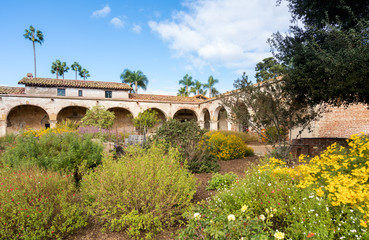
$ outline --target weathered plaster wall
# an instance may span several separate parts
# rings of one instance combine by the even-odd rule
[[[108,109],[117,108],[125,109],[135,117],[141,112],[150,109],[155,109],[161,112],[160,119],[168,119],[173,118],[178,111],[184,111],[191,113],[192,117],[197,119],[201,127],[207,126],[212,130],[218,130],[218,118],[220,102],[219,100],[206,101],[201,103],[191,102],[160,102],[140,100],[122,99],[111,99],[92,97],[66,97],[34,95],[26,95],[0,95],[0,136],[6,135],[7,129],[7,118],[11,109],[21,105],[31,105],[39,107],[45,111],[49,118],[49,123],[52,128],[56,123],[66,118],[80,118],[85,114],[85,110],[97,105],[101,105]],[[131,129],[133,125],[127,117],[126,113],[119,113],[118,121],[115,126],[122,129],[124,128]],[[20,126],[26,126],[29,118],[24,118],[22,123],[20,117],[17,122],[11,123]],[[233,125],[227,121],[229,131]],[[204,110],[208,110],[208,115],[204,114]]]
[[[107,90],[102,89],[98,89],[78,88],[64,88],[65,90],[65,97],[79,97],[78,92],[80,90],[82,90],[82,98],[85,97],[105,98],[105,91]],[[27,86],[25,89],[25,93],[29,95],[34,95],[53,96],[57,96],[57,88],[55,87],[33,87]],[[129,94],[127,90],[109,90],[107,91],[112,91],[112,98],[123,98],[127,99]]]

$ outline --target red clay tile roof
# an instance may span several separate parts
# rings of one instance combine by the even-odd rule
[[[120,90],[131,90],[132,88],[128,85],[124,83],[112,82],[91,81],[79,80],[54,79],[50,78],[26,78],[27,77],[24,78],[17,83],[20,84],[25,84],[26,86],[47,87],[59,87],[82,88],[105,89]]]
[[[14,87],[0,86],[0,94],[24,94],[25,92],[25,88],[21,87]]]
[[[132,93],[128,95],[130,99],[139,100],[161,101],[178,102],[203,102],[203,100],[195,97],[176,96],[167,95],[163,95],[145,94],[134,94]]]

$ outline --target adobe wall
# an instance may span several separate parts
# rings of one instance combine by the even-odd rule
[[[132,121],[127,117],[129,112],[133,117],[137,117],[139,113],[149,109],[154,109],[161,112],[160,119],[167,119],[174,118],[175,114],[181,110],[192,111],[198,122],[202,128],[208,127],[212,130],[218,130],[219,124],[226,129],[230,130],[234,128],[231,122],[226,119],[219,119],[219,113],[223,109],[220,100],[215,100],[200,102],[159,102],[142,100],[124,99],[113,99],[85,97],[66,97],[54,96],[54,97],[38,95],[6,95],[4,94],[0,96],[0,136],[4,136],[8,132],[18,131],[26,126],[39,128],[47,124],[51,127],[55,126],[57,122],[68,118],[73,120],[73,118],[80,119],[84,114],[84,110],[92,108],[93,106],[100,105],[108,109],[122,109],[122,114],[119,113],[115,127],[122,129],[133,129]],[[38,111],[45,112],[41,119]],[[27,111],[15,111],[19,107]],[[44,123],[46,118],[49,123]],[[15,127],[8,127],[9,124]]]
[[[292,141],[292,145],[291,152],[293,156],[297,157],[301,155],[302,154],[311,156],[315,156],[318,155],[328,147],[334,143],[338,143],[339,145],[347,147],[347,143],[346,138],[302,138],[300,139],[293,139]]]

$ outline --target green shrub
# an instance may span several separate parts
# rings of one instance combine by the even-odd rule
[[[153,138],[155,142],[156,141],[164,140],[169,146],[178,148],[179,151],[184,159],[187,161],[189,169],[194,173],[207,172],[214,172],[219,171],[220,167],[219,163],[215,157],[211,155],[207,143],[198,145],[202,139],[204,135],[205,131],[200,128],[197,123],[193,121],[189,121],[181,122],[175,119],[171,119],[164,123],[156,132]]]
[[[34,168],[15,170],[9,167],[0,168],[0,239],[58,239],[73,232],[75,230],[87,225],[86,219],[86,215],[82,210],[79,198],[76,193],[71,175],[62,175],[54,172],[41,170]]]
[[[180,164],[180,155],[176,149],[170,148],[167,153],[163,146],[155,144],[148,149],[144,149],[137,146],[133,146],[129,147],[125,150],[126,154],[120,159],[116,161],[110,158],[104,159],[104,164],[95,169],[95,171],[84,177],[81,187],[87,206],[92,214],[96,216],[104,223],[105,227],[113,231],[120,231],[125,230],[132,237],[138,238],[144,236],[146,238],[150,238],[164,228],[175,224],[181,219],[181,215],[188,209],[193,196],[196,190],[196,179],[189,173],[187,169]]]
[[[238,176],[234,173],[230,172],[223,175],[222,174],[216,173],[212,176],[211,180],[208,181],[208,186],[207,184],[206,190],[218,190],[227,189],[237,182],[238,178]]]
[[[242,239],[275,239],[276,234],[284,235],[284,239],[304,239],[315,236],[315,239],[339,239],[343,237],[347,239],[368,239],[367,228],[360,227],[360,212],[347,206],[339,207],[332,207],[327,198],[317,196],[315,190],[309,187],[302,189],[297,187],[299,181],[286,174],[272,174],[270,170],[261,172],[257,167],[247,171],[245,177],[230,190],[218,192],[209,202],[197,206],[191,211],[186,214],[189,222],[186,228],[180,231],[178,239]]]
[[[91,168],[101,163],[102,153],[103,147],[99,144],[92,141],[90,137],[81,136],[74,132],[67,132],[60,134],[49,132],[39,137],[35,137],[31,134],[18,136],[14,147],[6,150],[1,158],[3,162],[13,167],[24,167],[35,166],[56,171],[74,171],[74,174],[76,181],[80,180],[82,174],[85,168]]]
[[[8,134],[8,135],[1,137],[0,138],[0,155],[7,147],[11,147],[15,142],[16,136],[15,134]]]
[[[104,106],[97,105],[87,110],[85,115],[81,120],[80,126],[84,127],[87,126],[93,126],[104,129],[110,129],[113,125],[115,117],[115,113],[108,110],[106,110]]]
[[[226,136],[220,132],[210,132],[206,135],[209,137],[205,140],[208,144],[210,149],[210,153],[218,159],[224,160],[239,159],[244,158],[247,156],[253,155],[253,149],[247,146],[245,142],[240,138],[234,135],[230,135]]]

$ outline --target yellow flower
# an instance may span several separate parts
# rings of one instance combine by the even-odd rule
[[[242,213],[243,212],[247,211],[248,207],[245,205],[243,205],[241,209]]]
[[[281,232],[277,231],[274,235],[275,239],[279,239],[278,240],[284,239],[285,235],[283,232]]]

